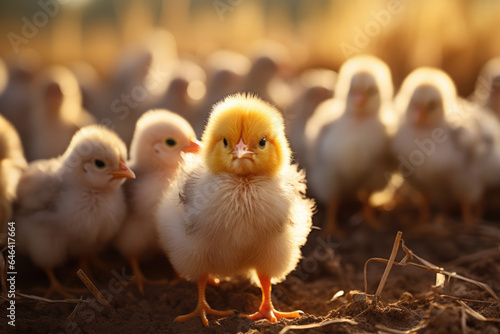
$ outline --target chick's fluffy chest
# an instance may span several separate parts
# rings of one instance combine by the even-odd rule
[[[210,266],[227,269],[229,273],[246,269],[254,265],[254,257],[260,255],[265,244],[281,237],[290,224],[290,212],[293,201],[293,189],[278,177],[265,175],[242,177],[229,174],[216,174],[206,171],[205,173],[191,177],[185,185],[181,199],[184,203],[185,213],[186,234],[200,242],[200,253],[204,253]]]

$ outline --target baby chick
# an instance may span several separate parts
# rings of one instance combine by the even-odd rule
[[[285,111],[285,116],[287,133],[290,143],[291,148],[294,153],[295,160],[302,166],[306,167],[307,150],[307,142],[305,138],[305,130],[307,121],[315,111],[319,104],[333,96],[333,90],[337,75],[334,71],[323,69],[310,69],[301,74],[300,79],[300,87],[299,94]]]
[[[82,107],[81,95],[77,80],[71,71],[65,67],[55,66],[46,70],[42,75],[38,83],[38,100],[32,112],[31,123],[31,138],[28,148],[27,154],[28,160],[46,159],[55,157],[63,153],[77,130],[85,126],[95,123],[95,119]]]
[[[211,54],[206,61],[207,75],[207,91],[202,101],[199,106],[196,117],[193,121],[193,125],[196,133],[200,134],[202,133],[214,104],[218,102],[228,95],[235,94],[242,89],[251,64],[248,58],[235,52],[224,50],[220,50]]]
[[[454,84],[449,76],[440,70],[429,68],[419,68],[411,73],[403,82],[401,89],[396,98],[396,107],[401,115],[400,125],[392,141],[392,150],[399,163],[399,171],[407,181],[422,193],[423,197],[420,214],[420,223],[425,223],[429,221],[431,200],[441,204],[447,202],[451,199],[460,202],[464,221],[469,225],[473,222],[472,209],[472,204],[478,201],[482,191],[482,185],[479,178],[477,160],[479,156],[476,123],[463,117],[465,109],[458,103]]]
[[[306,136],[311,153],[308,164],[311,187],[318,199],[327,205],[326,220],[323,229],[325,236],[334,233],[341,235],[336,218],[341,199],[348,197],[359,197],[364,204],[363,213],[367,222],[374,227],[378,227],[378,222],[374,219],[369,201],[370,195],[374,192],[383,189],[387,183],[386,173],[390,171],[389,150],[389,135],[384,116],[390,112],[388,105],[391,101],[393,91],[390,71],[386,64],[373,56],[358,56],[350,59],[341,67],[335,89],[335,97],[322,103],[317,109],[306,125]]]
[[[297,172],[297,166],[290,164],[291,155],[284,131],[283,118],[277,110],[257,97],[233,94],[215,106],[202,137],[201,158],[194,158],[182,167],[180,177],[165,194],[159,209],[158,229],[162,246],[174,267],[181,276],[198,282],[198,305],[192,313],[175,318],[181,322],[200,315],[204,325],[208,326],[207,314],[222,316],[232,315],[234,311],[217,311],[210,308],[205,298],[205,287],[208,279],[223,278],[241,274],[251,277],[262,288],[262,302],[257,313],[247,316],[253,320],[264,318],[274,322],[281,318],[294,318],[302,315],[301,311],[289,312],[279,312],[273,306],[271,300],[271,283],[281,282],[296,265],[301,255],[300,248],[305,242],[311,227],[311,219],[314,203],[304,197],[306,186],[303,172]]]
[[[30,256],[35,264],[46,271],[51,283],[47,295],[57,292],[67,296],[69,291],[54,277],[53,268],[61,265],[70,257],[84,258],[96,254],[115,236],[126,215],[125,199],[121,186],[125,178],[135,178],[134,174],[126,165],[126,146],[115,133],[100,126],[88,126],[77,132],[73,137],[69,146],[62,156],[48,160],[39,160],[31,163],[20,179],[17,190],[17,199],[14,216],[18,225],[17,235],[19,247]]]
[[[154,110],[146,113],[138,120],[131,146],[129,164],[138,178],[132,182],[126,182],[124,186],[128,207],[128,214],[124,224],[120,229],[115,244],[119,250],[130,262],[134,272],[134,279],[140,291],[143,292],[143,284],[148,281],[141,272],[137,258],[148,250],[158,249],[156,222],[156,213],[163,190],[168,187],[175,175],[179,164],[182,160],[181,152],[198,152],[199,146],[194,131],[188,122],[180,116],[167,110]]]
[[[16,187],[22,173],[27,166],[20,140],[16,130],[4,117],[0,116],[0,235],[6,232],[6,224],[12,217],[12,204],[15,198]],[[0,246],[4,239],[0,238]]]

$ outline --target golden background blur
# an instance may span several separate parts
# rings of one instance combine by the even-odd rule
[[[130,0],[50,0],[24,1],[3,1],[0,5],[1,34],[0,57],[9,58],[17,47],[21,50],[31,49],[38,53],[43,64],[67,64],[76,60],[84,60],[93,65],[103,77],[108,76],[119,54],[127,46],[148,43],[158,48],[158,54],[167,57],[179,56],[201,61],[214,50],[226,48],[247,54],[253,42],[265,38],[281,42],[290,51],[292,70],[297,71],[307,67],[325,67],[337,70],[350,54],[371,53],[386,61],[392,69],[396,88],[412,69],[425,65],[439,67],[449,73],[455,81],[462,96],[472,92],[479,69],[488,59],[500,55],[500,36],[498,28],[500,13],[500,1],[488,0],[353,0],[349,1],[331,0],[194,0],[190,1]],[[176,44],[167,45],[151,35],[157,28],[166,29],[174,36]],[[26,22],[30,22],[35,29],[26,29]]]

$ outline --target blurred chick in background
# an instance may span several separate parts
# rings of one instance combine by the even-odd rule
[[[34,102],[32,97],[35,96],[32,86],[40,67],[40,57],[36,52],[22,51],[18,55],[10,57],[6,59],[7,73],[7,80],[6,85],[0,95],[0,112],[16,129],[19,135],[25,154],[28,152],[28,146],[31,142],[32,130],[31,121]]]
[[[311,228],[311,219],[314,203],[303,196],[306,190],[304,173],[297,171],[297,165],[290,165],[291,153],[285,137],[282,115],[274,108],[257,97],[233,94],[215,106],[203,135],[201,157],[183,164],[181,175],[165,195],[159,209],[158,227],[161,245],[178,273],[187,279],[198,281],[198,303],[194,312],[176,318],[176,321],[184,321],[200,315],[204,325],[208,325],[207,314],[223,316],[231,315],[234,311],[217,311],[210,308],[205,299],[206,280],[241,275],[250,276],[262,288],[262,303],[258,312],[248,317],[255,320],[265,318],[272,322],[282,318],[294,318],[300,316],[301,312],[278,312],[271,303],[271,283],[281,282],[289,272],[294,269],[301,256],[300,248],[305,242]]]
[[[45,270],[51,284],[46,296],[56,292],[70,297],[69,289],[63,286],[56,278],[53,271],[55,267],[62,265],[68,258],[87,258],[95,255],[105,247],[116,234],[126,215],[125,199],[121,185],[125,178],[135,178],[134,174],[125,164],[127,153],[125,144],[115,133],[100,126],[90,126],[82,129],[75,134],[69,146],[62,156],[48,160],[39,160],[31,163],[19,181],[14,216],[17,223],[17,239],[19,248],[30,256],[35,265]]]
[[[500,121],[500,57],[498,58],[494,58],[487,62],[482,69],[476,83],[476,87],[471,99],[474,102],[491,110]]]
[[[310,69],[301,74],[299,80],[299,93],[284,113],[287,134],[294,157],[295,161],[299,163],[302,167],[306,167],[307,159],[307,143],[305,135],[305,130],[307,121],[322,102],[333,97],[333,89],[336,82],[337,74],[333,71],[325,69]]]
[[[389,131],[387,127],[387,120],[392,110],[390,105],[393,92],[392,80],[389,68],[380,60],[371,56],[358,56],[350,59],[341,67],[335,89],[335,97],[322,103],[309,120],[306,127],[306,135],[310,153],[308,177],[314,195],[327,206],[326,217],[323,227],[324,235],[334,234],[343,235],[337,224],[338,209],[342,199],[357,196],[363,203],[363,214],[366,221],[373,227],[379,227],[369,202],[370,194],[384,188],[388,182],[387,173],[391,172]]]
[[[31,116],[29,120],[31,123],[31,136],[28,145],[28,150],[26,154],[29,161],[39,159],[46,159],[55,157],[63,153],[68,146],[74,134],[82,127],[95,123],[95,119],[82,107],[82,102],[81,93],[75,77],[69,69],[59,66],[54,66],[45,70],[41,75],[37,84],[37,103],[34,104]]]
[[[234,94],[243,89],[243,84],[251,66],[250,60],[245,56],[238,53],[226,50],[220,50],[211,54],[206,61],[205,66],[208,74],[207,87],[207,91],[200,105],[193,123],[196,133],[201,135],[208,119],[211,110],[214,104],[218,102],[228,95]]]
[[[94,67],[89,63],[82,61],[75,61],[70,64],[69,68],[75,76],[81,93],[81,104],[83,108],[93,115],[97,115],[99,110],[103,92],[105,91],[105,86],[103,81]]]
[[[178,167],[182,160],[182,152],[197,152],[200,147],[196,139],[194,131],[188,122],[180,116],[167,110],[154,110],[146,113],[138,120],[131,145],[129,166],[135,171],[137,179],[124,184],[124,188],[127,202],[128,212],[127,217],[116,239],[115,244],[118,249],[129,261],[134,272],[134,280],[142,294],[144,284],[149,282],[142,273],[139,266],[139,257],[149,250],[160,250],[158,246],[158,237],[156,228],[157,214],[157,208],[161,199],[161,195],[176,175]]]
[[[480,150],[476,123],[465,117],[466,110],[458,103],[454,84],[449,76],[442,71],[431,68],[419,68],[408,75],[403,84],[396,98],[396,107],[401,117],[399,127],[392,141],[392,149],[400,164],[399,169],[403,177],[423,195],[420,210],[420,223],[428,223],[430,219],[430,207],[431,201],[440,204],[446,204],[453,200],[460,203],[463,220],[470,226],[474,221],[472,209],[473,204],[478,202],[482,192],[483,185],[480,179],[478,161]]]
[[[153,59],[152,51],[149,48],[141,46],[129,46],[122,51],[116,65],[106,92],[96,116],[100,120],[106,119],[111,122],[118,135],[129,145],[132,139],[136,122],[140,117],[151,105],[152,92],[152,88],[160,84],[153,80],[161,80],[164,75],[160,73],[153,73],[151,66]],[[155,74],[155,78],[150,77]]]
[[[6,233],[7,222],[12,218],[12,205],[15,199],[16,187],[23,171],[27,168],[27,164],[24,155],[20,139],[16,130],[4,117],[0,116],[0,246],[4,241],[3,233]]]
[[[243,91],[256,94],[266,101],[276,106],[282,110],[288,106],[292,98],[292,94],[290,88],[284,80],[290,69],[290,55],[288,51],[282,44],[268,40],[264,40],[256,43],[252,58],[252,64],[246,77],[243,86]]]
[[[175,63],[175,68],[170,75],[171,77],[165,88],[157,98],[153,100],[151,109],[167,109],[180,115],[189,122],[193,122],[196,117],[196,110],[200,101],[204,96],[206,90],[205,86],[206,74],[202,67],[192,61],[186,60],[180,60]]]

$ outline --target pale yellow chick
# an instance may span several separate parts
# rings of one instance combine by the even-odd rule
[[[134,272],[134,281],[142,293],[144,283],[153,283],[145,278],[139,266],[139,257],[149,251],[159,250],[157,233],[156,229],[157,211],[162,192],[167,188],[177,174],[178,167],[183,159],[183,153],[190,152],[197,152],[200,148],[193,129],[185,119],[175,113],[165,110],[153,110],[146,113],[138,120],[131,145],[129,165],[136,174],[137,179],[126,182],[124,186],[128,210],[127,216],[114,243],[118,249],[129,261]]]

